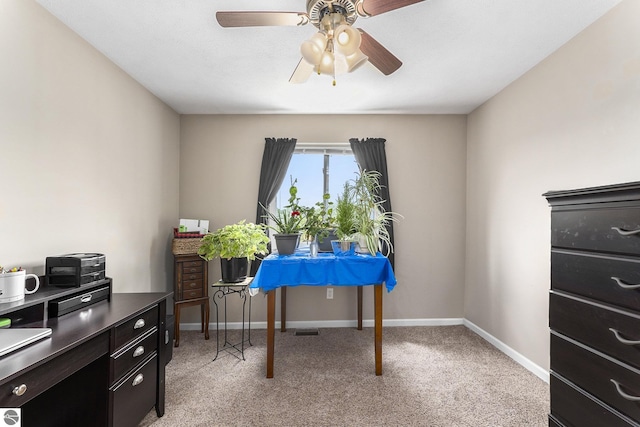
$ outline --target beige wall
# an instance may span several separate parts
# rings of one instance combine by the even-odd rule
[[[559,190],[640,180],[640,26],[636,25],[640,10],[640,1],[626,0],[506,89],[471,114],[468,119],[467,222],[467,252],[465,302],[465,317],[542,367],[548,367],[549,342],[548,333],[549,246],[550,238],[549,207],[541,194],[548,190]]]
[[[0,142],[2,159],[0,163],[1,198],[0,203],[0,265],[22,266],[37,274],[43,274],[46,256],[75,252],[101,252],[106,254],[107,274],[114,278],[114,290],[127,292],[171,289],[170,231],[178,216],[179,116],[32,0],[1,0],[0,5]]]
[[[414,116],[358,115],[336,116],[284,115],[200,116],[194,115],[181,117],[180,216],[211,220],[211,230],[244,219],[254,222],[261,160],[265,137],[295,137],[301,142],[346,142],[349,138],[382,137],[387,139],[386,149],[388,161],[393,210],[404,215],[404,220],[394,225],[396,236],[396,273],[398,285],[384,300],[385,319],[463,318],[463,305],[465,221],[466,116]],[[296,321],[319,320],[355,320],[355,289],[335,288],[334,300],[327,300],[324,288],[299,287],[288,291],[287,320]],[[264,322],[266,302],[254,299],[252,320]],[[372,291],[364,291],[364,319],[372,319]],[[219,276],[219,260],[210,262],[210,275],[213,281]],[[193,310],[191,321],[198,321]]]

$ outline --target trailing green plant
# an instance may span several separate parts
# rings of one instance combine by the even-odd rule
[[[391,221],[396,221],[403,216],[394,212],[387,212],[384,207],[384,201],[379,194],[382,187],[380,183],[381,174],[376,171],[370,171],[362,170],[351,183],[355,207],[355,229],[360,241],[364,241],[369,251],[373,253],[380,252],[386,257],[394,250],[388,228]]]
[[[353,188],[350,182],[348,181],[344,183],[342,194],[337,197],[335,207],[335,218],[334,222],[335,226],[335,233],[339,240],[346,241],[351,239],[356,230],[356,219],[355,215],[356,211],[356,206],[354,202],[354,197]]]
[[[203,237],[201,245],[198,250],[198,255],[205,260],[209,261],[217,257],[226,259],[237,258],[247,258],[251,260],[255,259],[255,255],[259,254],[263,255],[268,253],[267,246],[269,239],[265,232],[265,226],[261,224],[247,223],[243,220],[235,224],[227,225]]]

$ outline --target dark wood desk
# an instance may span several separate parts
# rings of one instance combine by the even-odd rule
[[[66,425],[135,427],[154,405],[157,415],[161,417],[164,413],[166,340],[166,300],[172,293],[147,293],[113,294],[108,299],[58,317],[47,318],[47,306],[50,300],[65,295],[82,294],[87,289],[75,288],[64,290],[51,289],[26,299],[20,304],[0,304],[0,316],[12,318],[13,327],[47,327],[53,329],[50,337],[0,358],[0,408],[22,408],[22,427],[37,427]]]

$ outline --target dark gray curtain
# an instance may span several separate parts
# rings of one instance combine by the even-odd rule
[[[261,205],[268,206],[270,202],[274,199],[285,177],[297,140],[294,138],[265,138],[265,144],[262,161],[260,176],[256,216],[256,224],[262,223],[266,224],[268,220],[264,216],[264,212]],[[254,277],[260,264],[261,260],[260,255],[251,264],[251,270],[250,275]]]
[[[351,148],[358,164],[361,169],[371,171],[376,171],[381,174],[380,179],[381,188],[379,196],[384,200],[383,205],[386,211],[392,212],[391,201],[389,191],[389,187],[385,144],[386,140],[382,138],[369,138],[361,140],[353,137],[350,141]],[[390,222],[387,227],[392,244],[395,246],[393,228],[393,222]],[[390,263],[394,266],[394,255],[392,252],[389,256]]]

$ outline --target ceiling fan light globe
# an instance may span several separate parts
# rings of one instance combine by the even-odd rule
[[[334,45],[336,50],[346,56],[348,56],[354,53],[359,49],[361,41],[361,36],[359,31],[348,25],[340,25],[334,32]]]
[[[352,72],[359,68],[368,61],[368,57],[358,48],[354,53],[350,55],[345,58],[347,66],[347,71]]]
[[[316,44],[320,50],[324,51],[326,47],[328,39],[326,35],[325,34],[321,32],[317,32],[308,40],[315,44]]]
[[[302,43],[300,51],[305,61],[312,65],[319,65],[323,55],[323,50],[317,44],[310,40],[308,40]]]
[[[335,71],[334,65],[335,59],[333,53],[326,51],[322,54],[321,60],[318,66],[320,73],[324,74],[333,75]]]

